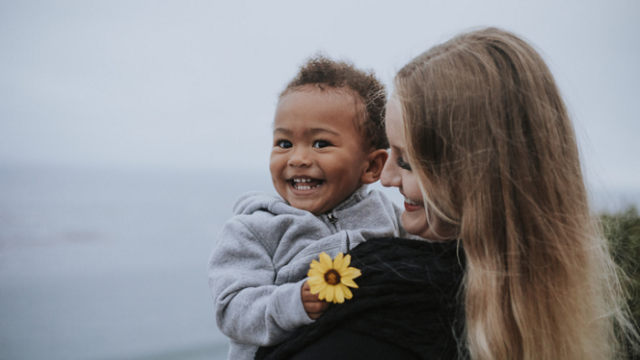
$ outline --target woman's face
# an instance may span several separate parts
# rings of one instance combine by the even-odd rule
[[[381,182],[383,186],[392,187],[397,187],[401,193],[405,198],[404,206],[405,210],[402,215],[401,220],[406,231],[411,234],[434,240],[442,240],[442,238],[436,235],[429,225],[427,218],[427,214],[422,194],[416,177],[406,160],[405,144],[402,135],[402,119],[400,107],[394,97],[391,97],[386,109],[386,129],[387,135],[390,145],[390,156],[385,165],[381,177]],[[432,225],[437,221],[433,218]]]

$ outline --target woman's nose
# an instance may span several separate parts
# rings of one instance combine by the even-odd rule
[[[312,160],[310,156],[309,151],[303,147],[294,148],[288,161],[288,165],[294,167],[300,167],[309,166],[312,164]]]
[[[395,162],[390,159],[387,159],[382,171],[380,180],[382,185],[386,187],[401,187],[402,184],[402,180],[399,167]]]

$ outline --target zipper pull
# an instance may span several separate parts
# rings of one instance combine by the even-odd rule
[[[338,220],[339,219],[332,214],[333,213],[328,213],[327,216],[329,220],[329,221],[331,224],[335,224]]]

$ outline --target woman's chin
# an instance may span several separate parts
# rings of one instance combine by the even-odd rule
[[[401,221],[406,232],[413,235],[424,237],[423,234],[427,234],[429,231],[429,225],[425,214],[424,207],[420,207],[412,211],[406,210],[402,213],[401,217]],[[405,207],[409,204],[405,203]]]
[[[443,231],[437,232],[432,228],[427,220],[426,214],[423,206],[421,210],[413,211],[406,211],[402,213],[401,221],[406,232],[412,235],[418,236],[433,241],[445,241],[450,240],[454,237],[449,236],[450,234],[443,233]],[[431,225],[438,226],[433,222],[438,220],[432,220],[432,221]]]

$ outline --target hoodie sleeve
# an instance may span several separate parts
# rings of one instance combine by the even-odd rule
[[[214,302],[217,325],[224,334],[238,342],[260,346],[270,346],[285,340],[289,333],[296,328],[313,322],[306,313],[302,305],[300,290],[304,280],[294,283],[274,285],[277,274],[272,259],[272,254],[275,249],[270,249],[255,232],[240,219],[236,217],[226,223],[218,238],[213,250],[208,269],[209,283]]]

